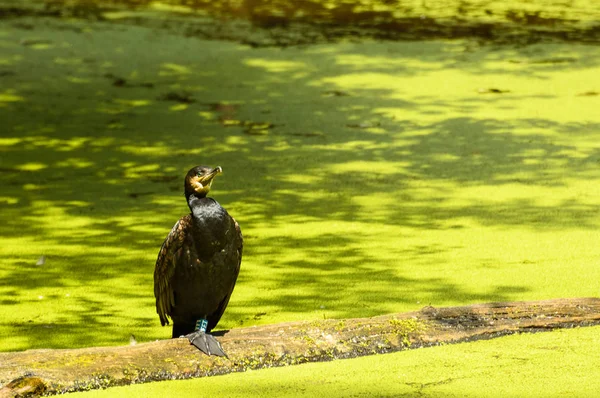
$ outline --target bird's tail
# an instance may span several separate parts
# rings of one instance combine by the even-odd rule
[[[215,337],[209,334],[200,331],[196,331],[188,336],[190,343],[209,356],[212,355],[227,357],[226,353],[223,350],[221,344],[217,341]]]

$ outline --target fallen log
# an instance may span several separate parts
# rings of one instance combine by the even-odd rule
[[[54,394],[151,381],[200,377],[263,368],[376,354],[435,345],[493,338],[509,334],[596,325],[600,324],[600,298],[584,298],[580,299],[562,299],[528,302],[496,303],[444,308],[426,307],[419,311],[367,318],[297,322],[229,330],[218,337],[230,358],[210,357],[202,354],[185,339],[173,339],[127,346],[57,350],[45,349],[0,354],[0,398]]]

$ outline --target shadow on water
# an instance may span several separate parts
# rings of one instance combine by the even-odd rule
[[[275,45],[282,46],[323,42],[346,38],[368,37],[387,40],[409,40],[473,38],[488,42],[499,42],[524,45],[546,40],[558,40],[597,43],[600,39],[600,24],[592,17],[600,12],[600,7],[594,3],[547,0],[534,4],[518,2],[491,3],[479,0],[448,1],[444,0],[404,0],[338,1],[300,0],[296,1],[266,0],[164,0],[159,2],[147,0],[105,0],[101,2],[89,0],[42,0],[25,2],[33,5],[25,6],[14,1],[4,0],[7,4],[0,9],[0,18],[28,15],[83,18],[97,20],[113,19],[117,15],[120,22],[148,23],[134,13],[158,10],[163,18],[168,13],[180,18],[169,27],[183,30],[187,36],[230,39],[255,46]],[[234,32],[246,23],[250,24],[239,32]],[[163,21],[162,28],[170,24]]]
[[[134,329],[149,339],[169,335],[156,327],[152,293],[152,271],[156,253],[170,226],[187,210],[181,192],[181,178],[190,166],[200,163],[223,165],[226,175],[215,184],[214,196],[240,220],[246,236],[245,261],[249,264],[240,276],[238,301],[227,310],[232,326],[255,323],[268,311],[294,314],[319,311],[338,317],[371,316],[394,310],[394,302],[412,306],[447,300],[466,302],[511,300],[530,290],[525,284],[508,286],[492,282],[478,291],[438,272],[452,263],[443,257],[454,248],[441,242],[399,245],[377,244],[378,233],[404,234],[410,239],[424,231],[458,229],[465,217],[485,227],[523,225],[541,231],[570,227],[597,229],[597,206],[574,198],[552,205],[521,197],[495,202],[474,198],[458,205],[450,196],[456,186],[564,186],[566,174],[587,178],[600,161],[600,151],[594,148],[583,156],[576,145],[541,132],[569,136],[600,130],[600,123],[559,122],[538,117],[505,119],[466,116],[485,107],[512,109],[536,94],[504,93],[485,97],[474,88],[459,101],[425,93],[417,96],[370,84],[373,73],[405,79],[459,66],[473,75],[504,73],[544,80],[547,64],[511,70],[484,64],[496,54],[475,48],[450,57],[460,44],[437,42],[407,46],[396,52],[380,46],[356,62],[353,47],[333,46],[301,50],[291,56],[279,49],[253,49],[214,42],[201,42],[139,28],[113,28],[105,24],[65,23],[63,31],[36,25],[19,25],[5,23],[0,38],[4,52],[0,60],[0,174],[2,213],[1,238],[19,249],[3,248],[1,306],[41,304],[37,290],[47,289],[46,301],[57,300],[60,304],[39,307],[52,313],[1,320],[6,334],[28,335],[21,347],[66,347],[120,343]],[[552,63],[554,70],[595,67],[600,59],[591,49],[579,48],[582,55],[574,61]],[[335,80],[345,75],[367,79],[362,87],[346,89]],[[398,112],[418,112],[424,117],[418,121],[396,116]],[[520,60],[542,59],[525,51],[513,53]],[[35,266],[35,256],[48,254],[47,266]],[[91,340],[100,328],[105,331],[100,342]],[[298,2],[298,7],[317,7],[317,3]],[[543,59],[560,59],[560,55],[549,53]],[[65,300],[72,288],[80,293]],[[377,205],[360,202],[366,197]]]

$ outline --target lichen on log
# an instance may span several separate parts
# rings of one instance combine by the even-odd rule
[[[444,308],[425,307],[420,311],[367,318],[297,322],[229,330],[217,336],[230,358],[210,357],[202,354],[185,339],[173,339],[120,347],[98,347],[62,350],[34,350],[0,354],[0,398],[54,394],[151,381],[200,377],[265,368],[391,352],[420,347],[498,337],[503,335],[600,324],[600,298],[563,299],[529,302],[496,303]]]

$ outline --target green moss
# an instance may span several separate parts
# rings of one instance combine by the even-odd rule
[[[427,330],[427,324],[423,321],[415,319],[390,319],[389,322],[392,327],[392,332],[399,338],[401,342],[404,347],[409,347],[413,344],[410,339],[411,337],[416,335]]]
[[[300,336],[299,339],[302,340],[307,343],[311,345],[315,344],[316,342],[314,338],[307,334],[304,334]]]
[[[340,320],[335,326],[335,330],[337,331],[341,331],[345,330],[346,326],[346,321],[344,320]]]

